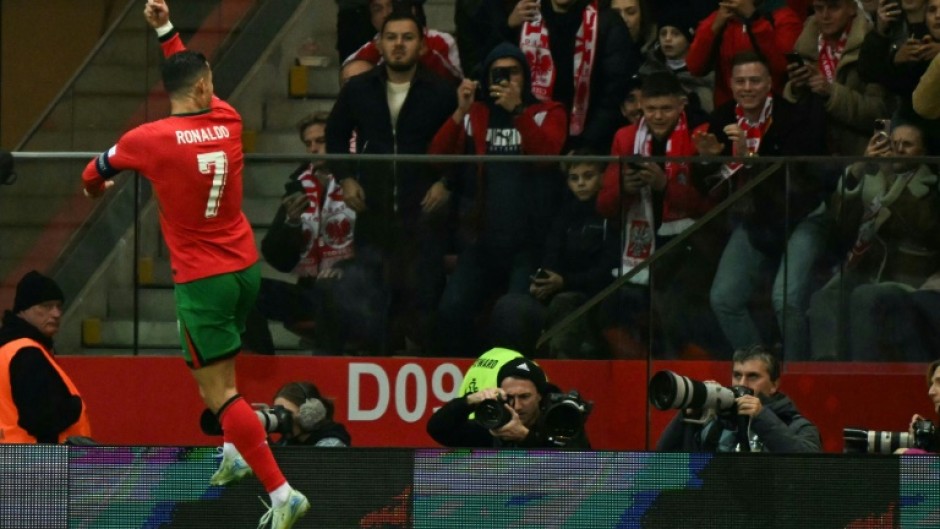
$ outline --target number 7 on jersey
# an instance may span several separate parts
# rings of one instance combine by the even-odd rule
[[[199,171],[203,174],[212,175],[212,183],[207,201],[205,213],[205,218],[213,218],[217,216],[219,207],[227,177],[227,159],[226,154],[222,151],[215,151],[213,152],[198,154],[197,159]]]

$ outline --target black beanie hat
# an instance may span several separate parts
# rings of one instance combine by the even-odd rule
[[[497,386],[501,386],[502,381],[508,377],[512,377],[531,381],[535,386],[538,393],[544,395],[547,390],[547,379],[543,370],[535,363],[523,357],[519,357],[509,361],[501,367],[497,375]]]
[[[60,287],[52,279],[34,270],[24,275],[17,285],[16,290],[14,304],[12,312],[16,314],[33,306],[47,301],[54,300],[64,301],[64,295]]]
[[[669,10],[660,14],[657,22],[660,29],[667,26],[674,27],[685,36],[690,46],[691,45],[697,23],[696,19],[683,10]]]

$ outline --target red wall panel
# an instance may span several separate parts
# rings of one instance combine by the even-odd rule
[[[471,361],[464,359],[313,357],[268,357],[244,355],[238,358],[239,388],[249,401],[270,403],[277,388],[286,381],[310,380],[335,401],[337,419],[347,425],[356,446],[431,447],[436,445],[425,433],[425,423],[435,408],[448,400]],[[213,445],[221,440],[202,434],[197,423],[203,407],[188,369],[179,357],[59,357],[59,361],[70,374],[88,404],[96,440],[108,444],[163,445]],[[805,364],[789,364],[779,389],[793,398],[801,412],[820,427],[826,451],[839,452],[842,448],[842,428],[849,425],[882,430],[905,430],[912,412],[934,417],[927,394],[923,364]],[[643,450],[652,446],[673,413],[657,411],[646,404],[646,382],[652,373],[665,368],[701,380],[711,379],[730,384],[730,362],[550,361],[540,361],[552,381],[566,390],[577,389],[596,404],[587,426],[594,448],[616,450]]]

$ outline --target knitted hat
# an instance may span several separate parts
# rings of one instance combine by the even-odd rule
[[[33,306],[47,301],[54,300],[64,301],[64,295],[60,287],[50,278],[41,274],[34,270],[24,275],[17,285],[16,290],[14,304],[12,312],[16,314]]]
[[[497,375],[497,386],[501,386],[502,381],[508,377],[512,377],[531,381],[535,386],[538,393],[545,394],[547,389],[547,379],[543,370],[535,363],[523,357],[519,357],[508,362],[501,367]]]
[[[667,26],[674,27],[685,36],[689,44],[691,44],[698,21],[683,10],[669,10],[660,14],[657,20],[659,29]]]

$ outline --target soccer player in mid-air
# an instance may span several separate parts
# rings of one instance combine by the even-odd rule
[[[265,432],[251,406],[238,393],[236,387],[235,358],[241,347],[240,335],[249,309],[254,305],[260,282],[260,267],[252,229],[241,209],[243,180],[242,122],[237,110],[213,95],[212,72],[203,54],[187,50],[169,20],[169,8],[164,0],[148,0],[144,12],[148,24],[156,30],[165,58],[161,74],[171,105],[171,116],[138,127],[123,135],[115,145],[89,163],[82,174],[85,194],[96,198],[114,183],[110,179],[123,170],[136,170],[152,182],[158,204],[162,232],[169,248],[182,350],[207,407],[216,414],[223,429],[223,459],[217,472],[210,478],[213,485],[226,485],[254,472],[270,495],[272,504],[261,520],[262,526],[270,522],[272,529],[289,529],[310,508],[307,498],[288,484],[267,444]]]

